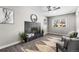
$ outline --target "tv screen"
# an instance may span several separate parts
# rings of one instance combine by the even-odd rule
[[[32,33],[32,29],[36,28],[40,29],[38,28],[41,28],[41,24],[39,23],[29,22],[25,21],[24,25],[25,27],[24,26],[25,29],[23,30],[27,33]]]

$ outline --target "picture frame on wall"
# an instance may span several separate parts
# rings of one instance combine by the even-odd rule
[[[53,21],[53,27],[56,27],[61,28],[66,27],[66,19],[57,19]]]
[[[13,24],[13,10],[8,8],[0,8],[0,24]]]
[[[45,17],[44,22],[44,24],[47,24],[47,19]]]

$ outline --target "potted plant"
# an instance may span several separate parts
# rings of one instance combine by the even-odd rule
[[[71,32],[70,34],[70,38],[76,38],[78,34],[77,32]]]
[[[27,33],[23,32],[18,34],[20,35],[20,37],[22,41],[27,42],[27,35],[28,37]]]

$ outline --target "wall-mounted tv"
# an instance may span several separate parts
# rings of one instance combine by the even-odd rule
[[[25,21],[24,24],[24,31],[27,33],[32,33],[32,29],[35,28],[39,28],[37,29],[41,28],[41,23],[38,23]]]

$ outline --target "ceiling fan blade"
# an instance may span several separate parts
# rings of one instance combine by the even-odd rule
[[[60,9],[60,7],[54,7],[53,6],[54,10]]]

